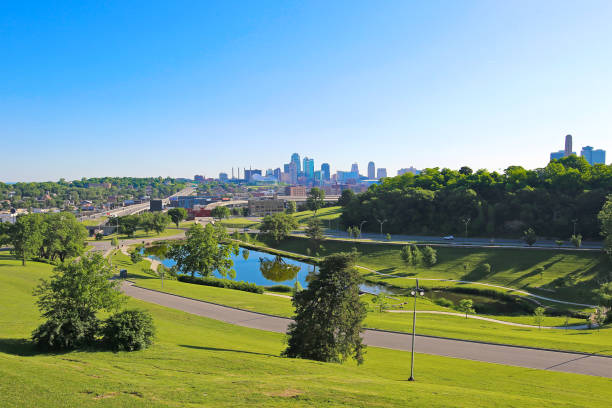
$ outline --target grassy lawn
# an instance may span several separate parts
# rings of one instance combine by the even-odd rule
[[[565,250],[496,248],[479,248],[437,247],[438,263],[432,267],[407,267],[402,261],[400,255],[401,245],[356,243],[331,240],[327,240],[323,245],[322,256],[339,251],[349,251],[355,247],[359,252],[357,264],[392,276],[387,277],[364,271],[367,279],[399,287],[407,288],[414,286],[414,278],[439,278],[465,280],[500,285],[524,290],[544,296],[562,300],[591,304],[597,303],[592,294],[598,278],[606,276],[612,268],[608,259],[603,253]],[[273,247],[287,251],[306,255],[307,240],[303,238],[291,237]],[[477,267],[485,262],[491,265],[491,273],[484,275],[477,272]],[[424,281],[425,285],[436,286],[443,284]],[[539,267],[546,268],[541,275],[535,270]],[[263,247],[267,244],[258,242]]]
[[[243,217],[234,217],[232,218],[224,219],[217,222],[226,227],[231,228],[250,228],[260,223]]]
[[[130,299],[127,306],[148,310],[153,314],[157,328],[157,343],[148,350],[134,353],[93,351],[39,354],[25,339],[39,322],[31,291],[38,279],[49,277],[50,265],[31,263],[23,269],[15,260],[0,259],[0,404],[4,407],[87,407],[228,406],[291,407],[300,406],[395,407],[399,406],[456,407],[492,406],[505,407],[607,407],[612,396],[612,380],[603,378],[519,368],[426,355],[416,355],[416,383],[407,382],[410,353],[368,347],[365,364],[359,367],[350,362],[344,365],[280,358],[283,347],[283,335],[235,326]]]
[[[140,229],[135,231],[135,233],[132,237],[122,234],[111,234],[103,237],[102,240],[105,241],[109,241],[115,238],[120,240],[133,239],[143,239],[163,237],[172,237],[184,233],[184,230],[171,227],[167,227],[162,233],[158,234],[152,230],[148,233]],[[95,241],[95,237],[88,237],[86,241]]]
[[[330,207],[323,208],[317,211],[317,217],[322,221],[324,226],[328,226],[328,222],[332,221],[333,226],[337,225],[333,222],[339,218],[342,212],[342,206],[334,206]],[[313,217],[314,213],[313,211],[303,211],[292,214],[300,224],[304,224],[308,222],[309,219]]]
[[[108,218],[107,216],[103,216],[96,219],[93,219],[81,221],[81,223],[85,226],[97,226],[105,222]]]
[[[455,316],[428,314],[420,314],[418,318],[418,333],[452,338],[564,350],[577,351],[612,355],[612,327],[608,326],[600,331],[592,330],[543,329],[518,327]],[[224,305],[270,314],[288,317],[292,316],[293,310],[290,299],[273,296],[257,294],[234,290],[197,285],[174,281],[165,280],[163,289],[160,280],[141,273],[142,267],[148,266],[147,260],[137,265],[132,265],[127,256],[119,254],[112,258],[123,269],[128,269],[129,278],[139,286]],[[372,296],[365,295],[361,298],[368,303],[370,311],[364,323],[365,327],[404,332],[412,332],[412,318],[410,313],[379,313],[376,305],[371,302]],[[498,320],[531,325],[535,325],[533,317],[528,315],[508,316],[480,315]],[[417,310],[456,312],[456,310],[440,306],[426,298],[420,298],[417,305]],[[403,306],[404,310],[412,310],[412,299],[401,296],[389,301],[393,309],[400,309],[399,304],[409,302]],[[564,326],[565,317],[544,317],[543,326]],[[569,324],[582,324],[583,320],[569,318]]]

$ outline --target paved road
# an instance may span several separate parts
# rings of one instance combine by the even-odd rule
[[[466,341],[422,336],[417,336],[416,352],[493,363],[530,368],[591,375],[612,378],[612,358],[580,354],[541,350],[509,346],[495,345]],[[164,293],[138,287],[128,282],[123,282],[122,289],[128,295],[141,300],[184,311],[193,314],[241,326],[281,333],[286,332],[290,319],[241,310]],[[363,334],[364,342],[370,346],[406,351],[410,351],[411,339],[409,334],[369,330],[365,330]]]

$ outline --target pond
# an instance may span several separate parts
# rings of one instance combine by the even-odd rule
[[[307,275],[314,269],[313,265],[298,261],[289,258],[268,254],[268,253],[240,248],[238,255],[230,255],[234,263],[233,269],[237,272],[234,280],[248,282],[263,286],[284,285],[292,287],[297,279],[304,289],[308,286]],[[155,245],[144,248],[143,252],[145,256],[159,261],[167,267],[172,267],[177,263],[173,260],[165,257],[168,250],[168,245]],[[372,284],[365,284],[361,286],[361,290],[370,293],[388,292],[387,288]],[[216,277],[221,277],[217,272],[213,272]]]

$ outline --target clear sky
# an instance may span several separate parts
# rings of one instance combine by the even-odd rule
[[[312,1],[90,1],[17,1],[0,3],[0,181],[73,179],[97,176],[217,176],[220,171],[231,172],[231,167],[276,168],[288,161],[292,152],[315,158],[315,168],[328,161],[334,170],[348,170],[355,161],[363,172],[371,159],[394,175],[399,167],[504,168],[513,163],[531,168],[545,166],[550,151],[562,149],[565,133],[573,134],[575,150],[586,144],[608,150],[608,163],[612,152],[612,1],[600,1]]]

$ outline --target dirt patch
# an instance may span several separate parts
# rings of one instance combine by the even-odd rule
[[[289,388],[283,391],[277,392],[273,392],[265,393],[266,395],[274,397],[292,398],[302,394],[303,392],[304,391]]]
[[[115,397],[117,394],[117,392],[111,392],[107,393],[98,395],[93,398],[94,400],[98,400],[102,399],[111,398]]]

